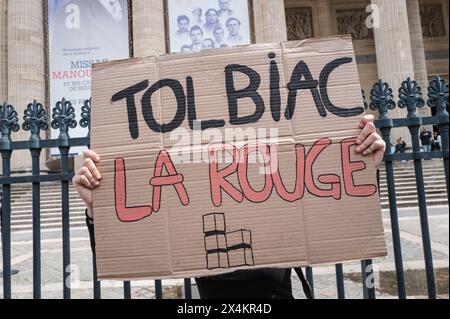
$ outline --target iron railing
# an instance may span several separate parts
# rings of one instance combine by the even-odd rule
[[[64,298],[71,298],[71,288],[66,283],[69,275],[70,259],[70,219],[69,184],[74,174],[69,169],[69,152],[71,147],[90,145],[89,135],[83,138],[70,138],[69,131],[77,126],[90,127],[90,101],[86,101],[82,109],[81,120],[76,123],[74,109],[69,101],[62,99],[52,110],[51,127],[60,131],[58,139],[41,139],[40,133],[49,128],[47,111],[43,105],[35,101],[29,104],[24,112],[22,129],[31,133],[29,140],[23,141],[12,141],[10,133],[20,131],[18,115],[13,106],[6,103],[0,105],[0,127],[1,131],[0,150],[2,158],[2,174],[0,180],[3,190],[3,195],[1,215],[2,219],[3,298],[12,297],[11,276],[11,185],[27,183],[32,183],[33,261],[33,298],[41,298],[41,240],[40,209],[40,184],[47,182],[61,182],[62,248],[63,258],[61,271],[64,279],[62,283]],[[438,76],[429,83],[427,103],[422,96],[422,91],[415,81],[408,79],[400,86],[398,103],[394,101],[393,91],[388,84],[380,80],[374,86],[371,92],[370,101],[366,106],[379,113],[379,118],[375,123],[387,145],[390,145],[391,129],[406,126],[411,134],[412,152],[392,155],[388,146],[384,158],[389,198],[389,205],[398,292],[399,298],[407,298],[406,293],[394,175],[394,162],[404,160],[414,161],[420,220],[429,298],[436,298],[436,285],[434,275],[432,250],[431,249],[422,161],[430,158],[443,159],[448,199],[449,191],[449,145],[448,132],[449,128],[448,101],[448,85],[444,79]],[[420,150],[419,131],[422,125],[435,125],[439,129],[442,139],[442,150],[425,154]],[[11,154],[18,150],[29,150],[32,160],[32,174],[23,176],[11,176]],[[41,151],[46,148],[58,148],[60,152],[60,172],[55,174],[41,174],[39,162]],[[367,282],[370,275],[373,279],[372,260],[362,260],[361,265],[364,298],[375,298],[375,289],[373,283],[368,287]],[[335,265],[337,296],[341,299],[345,298],[343,263]],[[95,257],[93,255],[93,286],[94,298],[101,298],[101,284],[96,278]],[[389,111],[397,107],[407,109],[408,113],[406,118],[389,118]],[[427,117],[417,116],[417,109],[426,106],[433,108],[435,115]],[[314,295],[314,276],[312,267],[306,267],[306,276]],[[187,299],[192,298],[191,279],[184,279],[184,292]],[[163,297],[161,280],[155,280],[155,295],[158,300]],[[131,282],[123,282],[124,298],[131,298]]]

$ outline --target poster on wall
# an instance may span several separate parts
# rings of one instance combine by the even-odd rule
[[[50,103],[52,107],[63,98],[72,102],[78,123],[80,118],[81,110],[85,100],[90,99],[91,95],[91,68],[93,63],[129,58],[128,4],[126,0],[48,0],[49,60]],[[88,132],[87,128],[78,126],[70,131],[70,137],[85,137]],[[71,154],[78,154],[83,150],[80,148],[71,148]],[[51,137],[57,138],[60,130],[52,130]],[[58,149],[52,149],[51,155],[59,155]]]
[[[170,37],[170,52],[197,52],[207,48],[221,48],[230,46],[250,44],[251,40],[250,35],[249,10],[247,1],[239,0],[168,0],[168,6]]]

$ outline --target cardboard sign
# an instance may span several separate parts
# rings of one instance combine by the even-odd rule
[[[98,275],[100,279],[174,278],[206,276],[243,269],[274,267],[291,267],[369,258],[387,255],[373,157],[362,157],[354,151],[359,122],[364,112],[358,75],[352,43],[348,36],[277,44],[264,44],[204,51],[197,54],[178,54],[97,64],[93,69],[92,122],[92,148],[101,156],[102,185],[93,192]]]

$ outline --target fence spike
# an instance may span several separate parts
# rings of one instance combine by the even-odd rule
[[[0,124],[1,136],[0,145],[1,149],[10,149],[11,145],[11,132],[16,132],[20,130],[20,126],[18,123],[18,115],[13,106],[5,102],[2,104],[0,104]]]
[[[18,115],[13,106],[5,102],[6,103],[0,104],[0,127],[2,138],[6,136],[9,140],[11,132],[16,132],[20,130],[20,126],[18,123]]]
[[[371,110],[379,112],[379,119],[388,119],[388,111],[395,109],[396,105],[394,99],[393,92],[388,83],[384,82],[380,79],[374,85],[372,91],[371,89],[370,106],[369,104]]]
[[[51,127],[54,129],[59,129],[60,133],[59,138],[62,139],[68,139],[69,135],[68,133],[70,128],[74,129],[77,125],[77,122],[75,120],[75,110],[71,102],[62,97],[62,100],[57,102],[55,106],[52,111],[52,116]]]
[[[45,107],[40,103],[35,100],[33,102],[28,104],[26,109],[24,113],[23,119],[24,121],[22,125],[23,130],[31,132],[30,140],[39,142],[40,138],[40,130],[48,130],[48,122],[47,124],[48,116]]]
[[[420,87],[417,82],[408,77],[408,79],[402,82],[401,86],[399,89],[399,98],[398,105],[401,109],[406,108],[408,112],[407,117],[411,118],[412,117],[417,117],[417,108],[421,108],[426,104],[422,97],[422,91]]]
[[[449,101],[448,102],[449,94],[449,89],[448,84],[440,75],[436,76],[430,81],[428,89],[428,98],[427,105],[431,107],[436,109],[437,116],[444,116],[448,115],[447,108]]]

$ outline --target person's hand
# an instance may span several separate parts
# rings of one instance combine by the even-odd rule
[[[100,161],[100,157],[94,152],[86,148],[83,153],[84,157],[83,166],[78,170],[76,174],[73,178],[72,182],[75,188],[86,205],[87,209],[88,216],[93,219],[93,206],[92,201],[91,190],[99,186],[100,185],[101,177],[96,165]]]
[[[385,142],[377,132],[374,123],[375,119],[373,115],[365,115],[361,120],[359,124],[361,131],[359,136],[357,137],[356,142],[358,146],[356,148],[356,152],[366,156],[374,153],[376,167],[378,167],[382,160],[386,147]]]

